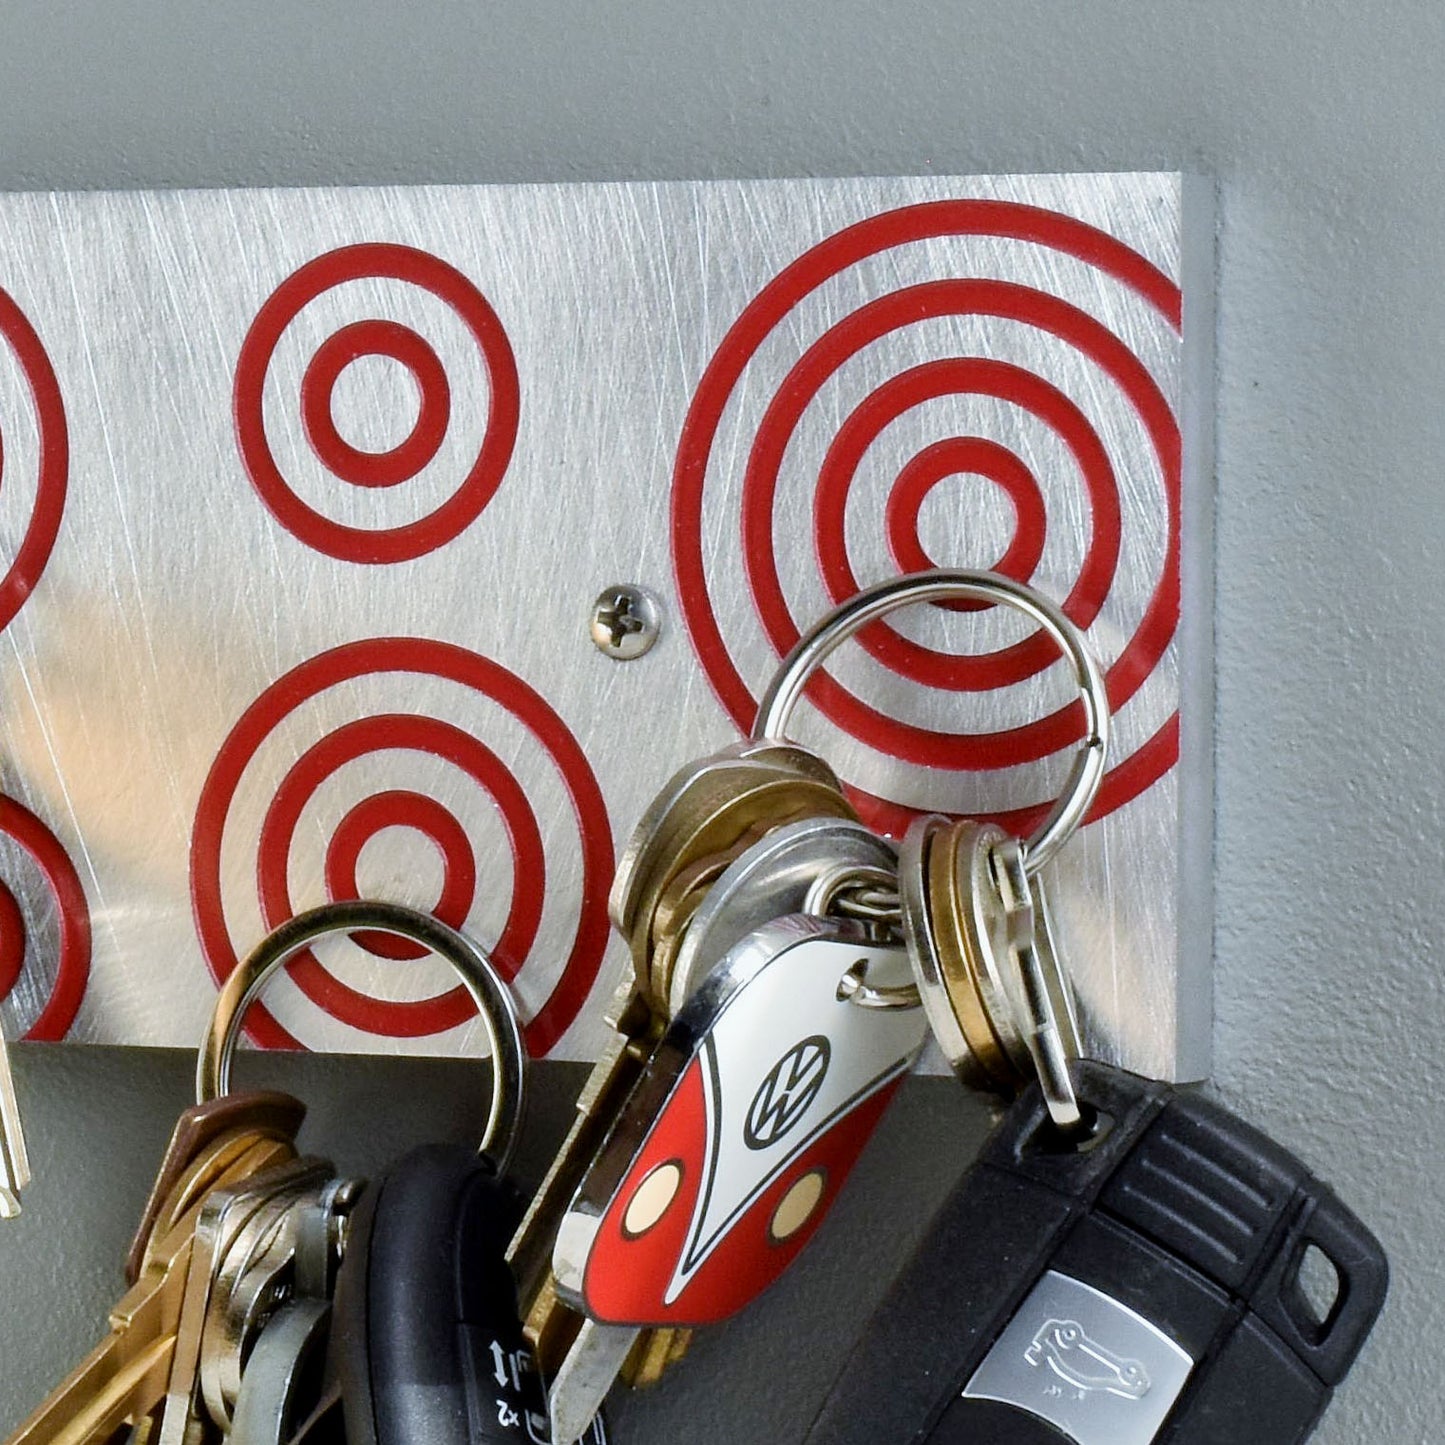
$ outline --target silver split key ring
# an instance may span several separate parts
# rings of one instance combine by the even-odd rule
[[[964,569],[935,569],[892,578],[865,589],[835,608],[804,634],[783,661],[762,698],[752,732],[753,739],[785,740],[791,716],[812,675],[836,649],[871,623],[899,609],[919,603],[964,600],[1008,606],[1028,616],[1054,640],[1072,670],[1085,712],[1084,736],[1070,774],[1052,810],[1024,844],[1024,867],[1032,877],[1052,858],[1085,819],[1105,772],[1110,730],[1110,711],[1104,675],[1076,626],[1056,604],[1026,585],[992,572]]]
[[[527,1056],[515,1002],[485,951],[455,930],[430,915],[401,905],[369,900],[332,902],[298,914],[269,934],[223,982],[199,1056],[196,1077],[197,1101],[204,1104],[229,1092],[231,1064],[245,1014],[277,971],[314,943],[333,935],[360,931],[381,932],[420,944],[452,967],[475,1002],[489,1045],[493,1068],[492,1098],[480,1150],[494,1159],[498,1174],[505,1173],[520,1135],[525,1114]]]
[[[1055,954],[1041,886],[1036,876],[1087,817],[1105,772],[1111,723],[1105,677],[1078,629],[1059,607],[1023,583],[990,572],[938,569],[894,578],[862,591],[824,616],[791,650],[761,701],[752,737],[783,740],[792,713],[812,674],[839,646],[869,624],[902,607],[927,601],[964,600],[1009,606],[1027,615],[1054,640],[1073,673],[1086,715],[1083,739],[1062,793],[1042,823],[1026,841],[1003,838],[986,845],[985,857],[1004,916],[1005,945],[1017,970],[1019,988],[999,995],[992,1005],[1016,1014],[1018,1031],[1036,1070],[1052,1119],[1063,1128],[1077,1127],[1081,1118],[1067,1063],[1079,1050],[1072,996]],[[838,993],[868,1007],[898,1007],[922,1001],[950,1063],[957,1069],[974,1059],[972,1045],[956,1011],[955,982],[934,942],[926,884],[919,871],[928,833],[946,821],[939,817],[919,819],[903,842],[900,884],[903,929],[909,940],[917,987],[872,989],[862,976],[845,978]],[[988,965],[994,942],[991,928],[979,927],[974,941]],[[990,1008],[981,994],[973,1007]]]

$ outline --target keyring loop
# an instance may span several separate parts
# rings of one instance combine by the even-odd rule
[[[901,927],[901,916],[897,900],[897,870],[846,862],[841,862],[816,876],[809,887],[801,908],[802,912],[822,917],[832,912],[844,891],[860,885],[871,889],[875,894],[891,892],[894,900],[886,905],[875,902],[854,906],[843,911],[850,917],[866,922],[891,925],[896,929]]]
[[[520,1135],[525,1112],[527,1054],[513,997],[483,949],[433,916],[402,905],[368,900],[348,900],[326,904],[295,915],[267,936],[229,975],[222,986],[198,1058],[196,1084],[198,1102],[204,1104],[229,1092],[231,1065],[244,1016],[276,972],[303,950],[325,937],[362,930],[387,933],[421,945],[453,967],[475,1002],[489,1043],[493,1067],[493,1090],[480,1152],[489,1153],[500,1175],[506,1170]]]
[[[1025,871],[1031,876],[1041,870],[1085,819],[1105,773],[1111,722],[1105,679],[1080,631],[1056,604],[1028,586],[994,572],[964,569],[933,569],[889,579],[863,590],[835,608],[804,634],[784,659],[761,700],[752,733],[753,739],[785,740],[790,717],[811,676],[835,650],[869,624],[901,608],[926,601],[963,600],[1006,605],[1027,615],[1055,641],[1071,668],[1085,708],[1085,735],[1062,793],[1045,820],[1024,844]]]

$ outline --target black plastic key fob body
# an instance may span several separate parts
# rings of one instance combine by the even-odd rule
[[[1072,1145],[1055,1131],[1035,1088],[1016,1102],[936,1218],[912,1259],[870,1322],[807,1436],[808,1445],[1295,1445],[1306,1439],[1363,1344],[1384,1302],[1389,1272],[1381,1246],[1361,1222],[1290,1154],[1216,1104],[1105,1066],[1075,1065],[1079,1095],[1093,1113],[1085,1141]],[[1304,1279],[1319,1269],[1325,1288],[1310,1291]]]
[[[523,1213],[523,1197],[481,1156],[460,1146],[432,1145],[407,1154],[367,1194],[353,1215],[345,1255],[337,1281],[327,1374],[338,1389],[347,1445],[545,1445],[550,1439],[542,1385],[523,1337],[514,1282],[504,1254]],[[587,1445],[605,1445],[604,1428],[599,1420]]]

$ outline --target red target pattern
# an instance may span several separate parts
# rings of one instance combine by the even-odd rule
[[[334,250],[309,262],[284,281],[261,308],[241,347],[234,382],[234,423],[239,450],[254,487],[275,518],[304,543],[327,556],[358,563],[392,563],[421,557],[451,541],[475,521],[497,490],[509,464],[517,435],[520,395],[516,361],[503,325],[484,295],[460,271],[426,251],[390,243],[364,243]],[[396,527],[372,529],[340,523],[303,501],[284,476],[265,430],[264,403],[268,370],[283,334],[304,308],[326,292],[355,280],[383,278],[421,288],[449,306],[466,328],[485,364],[491,391],[486,428],[478,453],[452,495],[426,516]],[[416,477],[438,454],[453,413],[452,389],[436,350],[418,332],[393,320],[366,318],[340,328],[312,356],[302,381],[300,407],[308,441],[321,464],[341,482],[363,488],[394,488]],[[353,446],[340,437],[332,412],[333,391],[344,368],[364,356],[384,356],[401,364],[414,379],[422,402],[411,433],[393,449],[372,453]]]
[[[1008,280],[962,277],[920,282],[868,301],[823,332],[776,383],[747,453],[742,488],[741,551],[758,620],[773,650],[783,657],[814,618],[794,616],[784,592],[773,545],[783,460],[812,402],[852,359],[914,326],[942,319],[992,320],[1023,327],[1061,343],[1107,377],[1141,422],[1161,484],[1166,527],[1165,557],[1138,625],[1107,669],[1108,696],[1116,712],[1134,696],[1163,659],[1178,622],[1181,446],[1177,419],[1149,370],[1128,345],[1091,314],[1059,296]],[[754,359],[804,302],[844,271],[898,248],[929,239],[986,237],[1028,242],[1083,262],[1122,286],[1175,333],[1182,326],[1179,286],[1144,257],[1103,231],[1060,213],[1011,202],[959,200],[910,205],[862,221],[820,243],[778,274],[751,302],[726,334],[698,385],[682,430],[674,474],[671,522],[675,575],[689,632],[714,690],[739,728],[751,728],[758,704],[719,627],[704,563],[704,505],[708,472],[724,417]],[[1079,471],[1092,519],[1091,536],[1063,609],[1084,630],[1098,617],[1114,583],[1122,544],[1120,481],[1104,440],[1076,402],[1046,378],[998,357],[969,355],[931,359],[887,379],[845,415],[824,455],[813,498],[813,533],[821,584],[834,603],[853,595],[861,585],[847,554],[844,518],[861,461],[883,432],[902,416],[940,397],[981,397],[1021,409],[1060,440]],[[1015,518],[1012,540],[994,566],[1021,581],[1031,581],[1043,553],[1047,522],[1040,481],[1014,452],[983,436],[951,436],[909,458],[892,483],[882,521],[892,558],[903,571],[933,564],[919,539],[919,514],[928,492],[946,477],[973,473],[1003,490]],[[916,726],[880,711],[824,673],[808,688],[811,700],[833,723],[882,754],[936,769],[983,771],[1032,763],[1069,747],[1082,736],[1083,709],[1076,703],[1021,726],[965,735]],[[889,671],[930,688],[968,692],[992,691],[1033,677],[1057,661],[1053,646],[1043,633],[984,655],[951,655],[917,644],[884,622],[864,631],[859,640]],[[1108,772],[1092,817],[1102,817],[1145,791],[1178,761],[1178,713]],[[905,828],[913,810],[854,789],[868,821],[889,832]],[[1031,827],[1048,803],[997,816],[1013,828]]]
[[[886,526],[891,553],[901,572],[928,570],[941,564],[925,550],[920,535],[920,515],[926,498],[936,486],[954,476],[968,473],[986,478],[1002,490],[1013,507],[1015,524],[1013,541],[992,569],[1024,581],[1031,579],[1043,555],[1047,522],[1045,501],[1039,483],[1027,466],[1011,451],[986,437],[951,437],[928,446],[905,464],[886,503]],[[826,513],[820,489],[815,532],[818,555],[833,594],[847,596],[861,589],[842,542],[847,496],[854,475],[835,465],[825,475],[831,505]],[[941,604],[958,611],[979,610],[987,604],[959,601]],[[950,655],[943,664],[951,669],[960,659]]]
[[[32,515],[10,564],[0,581],[0,630],[8,625],[33,590],[51,554],[61,525],[68,481],[69,447],[65,411],[59,384],[42,343],[28,319],[9,295],[0,289],[0,336],[13,351],[30,389],[39,436],[38,471]],[[5,484],[4,418],[0,418],[0,488]]]
[[[410,674],[449,681],[505,708],[539,744],[567,790],[578,828],[582,862],[580,913],[570,954],[552,994],[526,1026],[528,1046],[534,1057],[548,1053],[579,1014],[597,977],[608,936],[605,900],[615,860],[605,801],[584,752],[564,722],[536,691],[502,665],[453,644],[416,638],[381,638],[346,644],[303,663],[274,683],[248,708],[227,737],[208,775],[197,810],[191,848],[192,906],[206,961],[220,982],[239,962],[221,900],[221,854],[228,818],[247,769],[269,736],[300,708],[333,687],[377,675]],[[288,886],[288,865],[302,812],[323,783],[349,764],[382,752],[411,752],[445,760],[488,795],[502,817],[513,855],[513,891],[505,927],[489,949],[504,977],[516,978],[534,944],[542,918],[547,873],[541,828],[526,793],[500,757],[474,735],[440,718],[384,711],[356,719],[325,733],[304,752],[282,779],[265,811],[256,851],[258,900],[265,928],[274,928],[297,912]],[[433,912],[454,927],[462,927],[475,902],[479,864],[465,827],[442,803],[410,789],[389,787],[355,802],[334,830],[326,848],[324,878],[331,899],[357,897],[357,862],[367,842],[385,828],[405,827],[426,837],[443,859],[443,883]],[[289,965],[292,978],[307,996],[333,1016],[360,1030],[395,1037],[431,1036],[467,1021],[475,1009],[464,987],[414,1002],[381,1001],[346,985],[308,952]],[[247,1016],[251,1036],[266,1047],[299,1047],[298,1041],[261,1007]],[[353,940],[380,958],[412,958],[420,954],[399,940],[360,934]]]
[[[50,1041],[63,1040],[73,1023],[89,982],[92,940],[88,902],[76,869],[61,843],[36,815],[12,799],[0,796],[0,834],[11,838],[27,854],[41,874],[53,898],[59,918],[59,946],[56,976],[50,997],[24,1036],[28,1039]],[[24,915],[9,887],[0,882],[0,999],[4,999],[18,982],[24,967],[27,931]]]
[[[309,364],[302,385],[302,413],[307,435],[318,458],[343,481],[362,487],[392,487],[412,479],[435,458],[445,436],[451,413],[450,387],[443,364],[430,344],[416,332],[393,321],[373,320],[354,323],[335,333],[319,348]],[[407,368],[422,398],[419,413],[409,437],[390,450],[373,454],[352,446],[341,437],[334,422],[334,390],[345,368],[365,356],[386,356]]]

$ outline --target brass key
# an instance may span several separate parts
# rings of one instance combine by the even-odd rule
[[[934,814],[913,824],[900,849],[900,891],[905,932],[919,977],[922,1000],[947,1061],[969,1084],[1012,1095],[1029,1079],[1029,1058],[1017,1026],[996,950],[984,945],[990,922],[980,914],[987,884],[978,871],[988,863],[980,845],[1003,833],[969,820],[951,820]]]
[[[287,1143],[295,1140],[305,1116],[305,1106],[293,1096],[277,1091],[245,1091],[192,1106],[183,1113],[176,1126],[131,1247],[126,1266],[127,1282],[134,1284],[141,1273],[147,1241],[155,1234],[168,1232],[181,1215],[215,1184],[219,1169],[229,1166],[257,1135]],[[227,1147],[205,1157],[219,1161],[214,1174],[201,1167],[204,1148],[215,1141]]]
[[[1038,1077],[1057,1123],[1068,1128],[1078,1121],[1066,1064],[1082,1053],[1073,992],[1057,955],[1050,912],[1042,879],[1025,875],[1020,842],[996,826],[929,815],[911,826],[900,852],[900,887],[905,931],[923,1004],[946,1059],[965,1082],[1011,1096]]]
[[[617,1033],[599,1059],[579,1097],[573,1125],[524,1218],[507,1256],[516,1276],[525,1322],[525,1333],[545,1378],[553,1378],[583,1327],[583,1318],[560,1301],[552,1272],[551,1255],[556,1226],[624,1101],[641,1075],[643,1065],[662,1034],[666,1022],[631,979],[621,989],[606,1020]]]
[[[245,1124],[245,1102],[233,1100],[226,1127],[216,1132],[190,1127],[185,1116],[174,1134],[131,1257],[139,1265],[136,1279],[109,1314],[109,1333],[10,1437],[6,1445],[101,1445],[125,1425],[140,1426],[164,1397],[176,1343],[176,1332],[191,1265],[197,1223],[208,1191],[232,1186],[294,1154],[294,1142],[279,1133],[274,1096],[266,1096],[255,1127]]]
[[[669,1007],[665,981],[653,975],[652,961],[657,939],[658,911],[664,895],[687,870],[716,859],[724,864],[763,833],[798,818],[818,816],[856,818],[835,775],[821,759],[801,747],[766,741],[737,743],[693,763],[670,779],[643,817],[623,852],[610,898],[610,911],[616,929],[630,942],[636,979],[661,1012]]]

